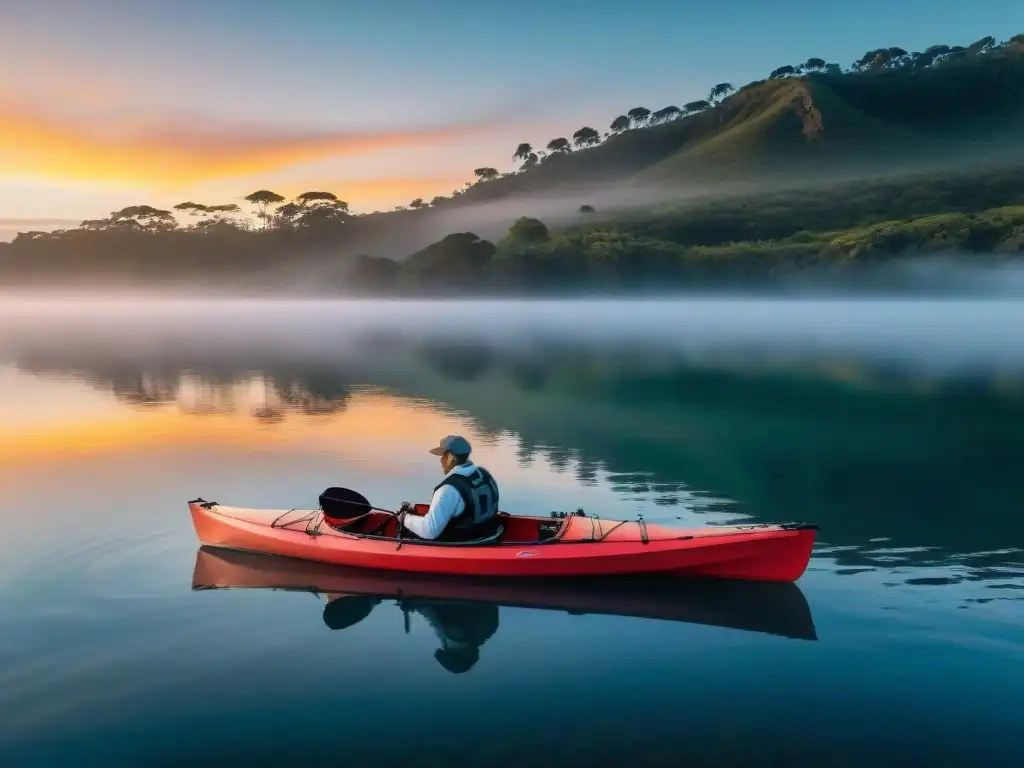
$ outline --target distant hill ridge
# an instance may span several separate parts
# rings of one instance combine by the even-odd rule
[[[728,178],[776,171],[810,170],[814,164],[887,163],[895,157],[903,161],[943,157],[953,146],[984,155],[999,150],[1015,151],[1008,143],[1024,134],[1024,42],[1014,41],[926,66],[897,65],[847,72],[816,71],[776,77],[751,84],[687,116],[652,125],[643,125],[612,135],[596,146],[553,152],[541,161],[516,173],[476,183],[455,198],[437,203],[472,203],[597,182],[633,181],[666,183]]]

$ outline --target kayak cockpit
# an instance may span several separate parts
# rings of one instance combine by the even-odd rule
[[[505,513],[498,513],[494,531],[471,539],[460,539],[444,537],[438,540],[425,540],[414,537],[403,529],[401,540],[408,543],[440,545],[483,546],[501,544],[537,544],[556,541],[567,526],[564,520],[515,516]],[[365,539],[398,540],[398,522],[395,516],[386,512],[373,511],[331,526],[332,530],[347,535]]]
[[[314,535],[326,532],[359,539],[401,541],[405,543],[440,545],[469,545],[482,546],[504,544],[532,544],[553,543],[561,539],[577,517],[549,518],[511,515],[502,511],[498,514],[494,531],[471,539],[457,539],[446,537],[436,540],[422,540],[403,529],[399,538],[399,525],[396,514],[379,510],[374,510],[343,520],[328,519],[322,509],[258,509],[224,506],[218,503],[198,499],[190,503],[212,514],[241,522],[269,528],[301,532]],[[428,511],[428,505],[418,504],[406,514],[423,515]]]

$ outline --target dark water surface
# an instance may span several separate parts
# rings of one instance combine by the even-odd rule
[[[235,758],[247,765],[683,765],[1022,765],[1024,757],[1024,303],[986,301],[725,301],[430,304],[190,301],[5,301],[0,311],[0,765],[207,765]],[[806,520],[822,526],[810,569],[796,585],[676,585],[512,588],[381,578],[267,558],[199,550],[184,503],[197,495],[238,506],[312,507],[324,486],[353,486],[379,506],[427,498],[440,473],[428,447],[452,431],[466,435],[500,482],[504,509],[532,513],[574,509],[683,526],[740,521]]]

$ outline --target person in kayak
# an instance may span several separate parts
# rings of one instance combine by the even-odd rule
[[[470,459],[471,445],[464,437],[450,435],[443,438],[437,447],[430,450],[431,455],[439,456],[444,478],[434,489],[428,512],[423,516],[404,514],[404,529],[423,539],[469,540],[489,535],[496,530],[499,493],[496,481],[486,469],[475,464]]]

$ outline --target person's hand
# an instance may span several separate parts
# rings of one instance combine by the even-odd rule
[[[406,501],[401,503],[399,510],[399,513],[403,514],[405,513],[414,511],[412,504]]]

